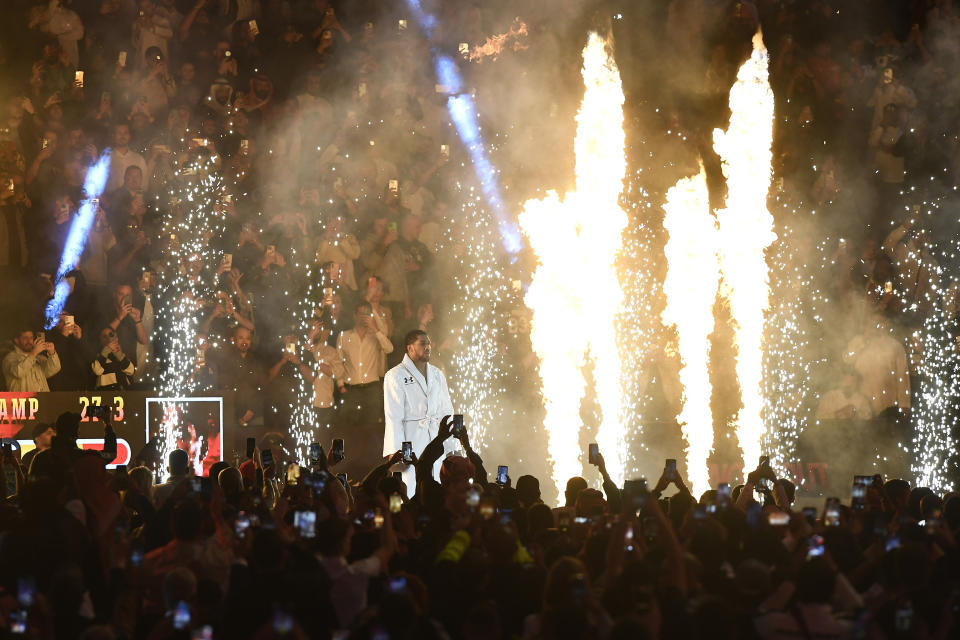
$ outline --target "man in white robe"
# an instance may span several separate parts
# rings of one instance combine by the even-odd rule
[[[385,427],[383,451],[384,456],[389,456],[400,450],[404,441],[411,442],[414,453],[419,456],[427,445],[437,436],[440,423],[444,416],[453,414],[454,410],[445,377],[441,370],[429,363],[431,344],[429,336],[423,330],[414,330],[406,335],[406,353],[402,362],[388,371],[383,381],[385,416]],[[415,493],[416,483],[415,467],[407,464],[402,471],[409,498]],[[455,451],[457,439],[451,438],[444,442],[445,452]],[[443,461],[442,456],[435,464],[434,477],[439,479],[439,471]]]

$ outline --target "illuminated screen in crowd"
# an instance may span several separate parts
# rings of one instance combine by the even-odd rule
[[[146,436],[148,443],[154,436],[175,443],[176,447],[187,452],[193,472],[199,476],[207,476],[211,466],[222,459],[223,413],[223,399],[219,397],[184,397],[162,398],[157,397],[146,399]]]

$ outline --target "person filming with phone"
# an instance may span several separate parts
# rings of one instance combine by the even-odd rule
[[[3,359],[3,371],[7,390],[17,392],[49,392],[47,379],[59,372],[61,365],[58,355],[52,342],[46,342],[42,331],[36,334],[31,330],[22,330],[13,340],[14,348]]]
[[[118,390],[130,388],[136,366],[129,358],[122,349],[116,333],[113,329],[106,327],[100,331],[100,338],[101,349],[91,364],[91,369],[96,378],[96,388]]]
[[[401,363],[389,370],[384,379],[385,428],[383,446],[383,456],[389,456],[402,449],[403,442],[410,442],[414,452],[419,459],[425,447],[438,435],[440,423],[443,417],[454,413],[447,382],[442,371],[429,363],[432,348],[430,339],[426,332],[418,329],[407,333],[405,339],[406,353]],[[412,497],[416,484],[415,468],[406,464],[402,470],[403,479]],[[444,448],[447,453],[455,449],[456,439],[449,439],[444,442]],[[434,477],[438,479],[442,458],[434,466]]]
[[[103,346],[99,341],[101,330],[108,327],[115,332],[120,346],[123,353],[136,356],[138,343],[145,346],[148,342],[148,336],[142,321],[142,312],[133,303],[133,288],[127,284],[122,283],[116,285],[112,290],[109,300],[105,300],[101,306],[97,315],[87,324],[88,332],[96,343],[94,346],[98,352]]]

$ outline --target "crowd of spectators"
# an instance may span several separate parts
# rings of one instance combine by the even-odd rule
[[[667,461],[655,485],[635,479],[618,488],[609,477],[599,451],[591,458],[604,492],[588,487],[587,479],[575,476],[566,483],[562,507],[544,505],[537,477],[523,474],[514,482],[504,468],[493,483],[464,430],[457,437],[464,456],[446,456],[437,482],[432,471],[451,435],[449,415],[415,464],[417,487],[412,499],[392,465],[404,463],[400,450],[351,484],[338,473],[341,457],[316,446],[309,465],[297,466],[277,440],[266,439],[236,466],[220,461],[203,477],[194,476],[186,452],[175,448],[166,461],[167,481],[154,485],[161,459],[151,444],[136,457],[136,466],[109,472],[104,468],[117,446],[108,422],[105,453],[77,449],[78,413],[60,416],[54,434],[38,428],[28,470],[21,467],[19,451],[3,448],[0,481],[9,497],[0,509],[0,628],[10,638],[463,638],[468,640],[634,638],[953,638],[960,632],[960,570],[956,537],[960,530],[960,495],[940,495],[898,479],[858,476],[850,504],[829,497],[823,506],[795,508],[795,487],[762,460],[743,483],[692,496],[673,460]]]

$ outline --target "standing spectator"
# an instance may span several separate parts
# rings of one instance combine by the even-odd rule
[[[175,448],[168,455],[168,471],[170,475],[166,482],[153,487],[153,496],[154,505],[158,508],[162,507],[178,485],[184,480],[190,476],[191,469],[188,452],[179,448]]]
[[[31,330],[22,330],[13,340],[13,350],[3,359],[3,373],[8,391],[21,392],[49,392],[47,379],[57,373],[61,367],[59,357],[52,342],[46,342],[42,335],[37,335]]]
[[[137,95],[145,97],[149,112],[158,116],[166,114],[170,100],[176,96],[176,84],[168,69],[165,57],[158,47],[149,47],[145,53],[145,59],[136,86]]]
[[[59,147],[59,137],[56,130],[46,127],[41,140],[41,149],[27,169],[25,176],[25,184],[32,189],[27,192],[32,200],[41,201],[46,191],[54,188],[62,177],[62,166],[61,157],[58,153]]]
[[[125,123],[119,123],[114,126],[113,135],[113,143],[111,151],[109,176],[106,186],[106,192],[112,192],[123,186],[127,173],[127,167],[136,166],[141,169],[142,188],[148,188],[148,173],[146,163],[143,156],[130,148],[131,133],[129,125]]]
[[[88,330],[96,331],[98,341],[104,328],[108,328],[115,332],[122,352],[126,354],[136,354],[137,344],[147,345],[148,337],[142,322],[141,312],[133,304],[132,288],[126,284],[119,284],[114,287],[109,303],[88,326]],[[104,345],[98,342],[97,350],[101,349]]]
[[[394,321],[402,328],[405,322],[412,318],[414,310],[421,301],[417,293],[417,282],[423,279],[425,271],[432,261],[432,257],[426,247],[418,239],[421,228],[420,219],[409,213],[403,218],[398,239],[390,245],[376,274],[386,285],[389,292],[382,297],[391,307]]]
[[[317,252],[317,263],[322,264],[331,262],[340,266],[344,284],[349,290],[354,292],[358,290],[357,280],[354,271],[354,260],[360,256],[360,246],[353,234],[344,234],[342,230],[343,226],[343,217],[335,216],[325,225],[324,234],[320,241]]]
[[[174,33],[169,20],[165,13],[158,9],[154,0],[139,0],[140,15],[133,25],[133,42],[136,52],[136,59],[141,64],[145,64],[147,50],[155,47],[159,49],[164,59],[168,58],[168,42]]]
[[[134,364],[122,350],[116,332],[109,327],[101,330],[99,337],[100,343],[102,347],[99,353],[91,365],[92,370],[97,379],[96,384],[96,389],[110,389],[120,390],[128,388],[132,380],[135,368]]]
[[[84,26],[79,16],[73,11],[64,6],[59,2],[50,3],[49,9],[36,8],[30,27],[37,26],[43,31],[57,38],[61,49],[66,58],[73,67],[79,67],[79,52],[78,43],[84,36]]]
[[[377,325],[382,327],[385,334],[390,337],[394,337],[394,325],[392,313],[389,307],[382,304],[383,298],[386,292],[386,287],[382,280],[374,275],[367,279],[367,286],[365,296],[365,300],[370,304],[372,312],[376,318]],[[386,372],[384,370],[381,375]]]
[[[89,351],[83,340],[83,332],[73,316],[68,313],[62,313],[57,325],[48,334],[49,339],[54,345],[61,362],[61,369],[48,380],[51,391],[68,391],[85,390],[90,388],[90,360]]]
[[[28,261],[27,236],[24,224],[28,218],[29,208],[29,200],[23,190],[22,177],[6,173],[0,173],[0,269],[6,268],[16,270],[21,269],[27,265]],[[0,140],[0,145],[5,143]]]
[[[317,418],[316,423],[321,429],[330,429],[334,423],[334,394],[335,384],[344,380],[345,372],[340,353],[337,349],[329,345],[330,331],[319,319],[313,319],[311,330],[307,337],[308,348],[313,355],[314,362],[313,383],[313,402],[314,412]]]
[[[873,150],[874,164],[878,180],[879,200],[878,213],[881,217],[875,223],[874,236],[879,230],[878,241],[884,236],[887,222],[895,211],[900,192],[904,186],[906,174],[905,153],[905,131],[900,121],[897,104],[888,104],[884,110],[882,119],[874,129],[869,139],[869,146]]]
[[[187,61],[181,64],[175,85],[177,93],[177,104],[197,104],[203,96],[205,92],[198,81],[196,67],[193,62]]]
[[[236,393],[234,407],[236,420],[244,427],[258,416],[262,416],[263,408],[262,392],[266,376],[264,369],[256,357],[250,351],[253,336],[250,330],[242,326],[238,326],[233,330],[232,345],[213,355],[216,377],[217,387],[223,389],[233,389]]]
[[[154,331],[157,318],[156,313],[158,302],[156,297],[157,275],[151,268],[143,272],[137,282],[137,287],[133,294],[133,306],[140,312],[142,325],[147,339],[145,343],[138,342],[136,346],[136,357],[135,366],[138,380],[149,379],[150,374],[157,374],[156,347],[154,340]]]
[[[109,278],[108,265],[108,253],[116,244],[116,238],[109,224],[105,213],[102,207],[97,207],[94,223],[87,240],[87,244],[79,266],[86,280],[88,286],[100,297],[105,293]]]
[[[50,449],[53,437],[57,434],[55,428],[50,424],[38,422],[34,427],[31,435],[35,447],[22,456],[21,464],[26,474],[29,472],[30,465],[34,457],[40,452]]]
[[[870,402],[860,391],[860,376],[855,370],[851,369],[844,372],[841,385],[828,391],[822,396],[817,411],[817,418],[824,420],[866,420],[873,416]]]
[[[123,218],[124,222],[118,232],[118,241],[107,253],[109,274],[113,280],[125,283],[135,282],[150,265],[152,243],[151,238],[135,215],[130,215]]]
[[[134,197],[142,195],[144,175],[139,164],[130,164],[124,171],[122,185],[116,190],[108,194],[106,199],[109,204],[110,223],[116,226],[130,210],[130,203]]]
[[[351,539],[354,533],[353,525],[347,520],[340,518],[332,518],[321,527],[318,543],[319,559],[323,568],[330,580],[331,599],[336,610],[340,629],[347,629],[366,608],[369,581],[384,572],[388,567],[390,559],[396,551],[397,543],[393,529],[390,525],[390,514],[387,510],[384,514],[384,524],[380,532],[380,546],[369,556],[348,563],[347,557],[354,557],[351,552]]]
[[[931,254],[929,244],[929,235],[925,228],[918,226],[919,207],[914,207],[911,217],[891,232],[882,245],[882,249],[896,266],[902,291],[902,301],[905,309],[920,312],[922,316],[930,311],[936,303],[939,292],[939,269],[937,261]]]
[[[861,393],[868,398],[874,415],[888,414],[900,412],[908,413],[911,405],[909,373],[907,367],[907,354],[902,344],[889,335],[885,321],[879,316],[873,315],[869,317],[862,333],[851,340],[844,354],[844,361],[853,366],[862,379]]]
[[[379,272],[383,260],[390,246],[399,237],[395,223],[390,224],[388,216],[384,215],[373,218],[371,229],[362,239],[360,258],[366,277]]]
[[[314,381],[314,372],[309,362],[300,356],[305,356],[310,352],[301,350],[295,335],[290,334],[283,337],[282,354],[269,370],[267,375],[270,403],[270,410],[265,416],[266,429],[283,431],[289,428],[292,421],[292,408],[297,405],[299,394],[299,383],[303,380],[312,385]]]
[[[881,82],[875,89],[867,105],[874,108],[872,127],[877,128],[886,115],[888,106],[893,105],[911,110],[917,107],[917,100],[912,90],[901,84],[895,73],[893,68],[887,67],[882,72]],[[897,125],[904,125],[905,116],[897,112]]]
[[[337,341],[337,349],[344,366],[344,375],[340,384],[342,404],[337,422],[340,435],[354,443],[352,449],[356,452],[354,459],[358,462],[379,458],[381,453],[378,438],[380,431],[378,426],[383,420],[383,402],[382,377],[385,370],[386,355],[393,351],[394,346],[373,313],[369,303],[361,302],[354,312],[354,329],[342,332]]]

